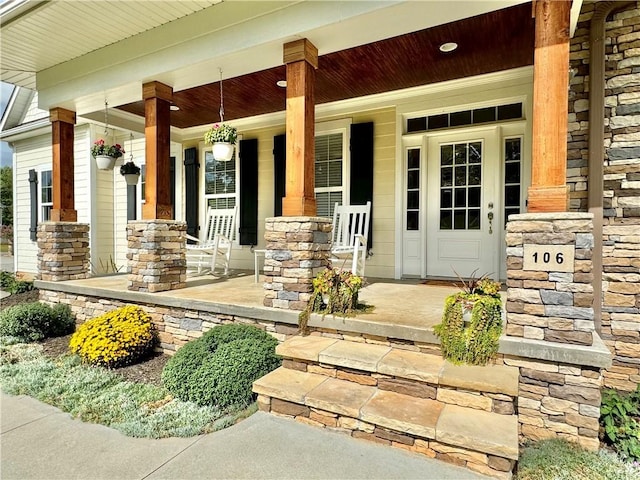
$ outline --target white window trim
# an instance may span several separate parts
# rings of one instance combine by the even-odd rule
[[[37,179],[38,183],[37,192],[38,197],[37,201],[38,207],[38,222],[47,221],[51,219],[43,219],[43,207],[48,206],[53,206],[53,202],[49,202],[45,203],[42,202],[42,194],[43,182],[42,177],[43,173],[49,171],[50,171],[52,175],[52,165],[48,164],[44,165],[37,166]],[[52,178],[52,187],[53,185],[53,176]]]
[[[143,177],[142,173],[144,168],[146,168],[146,163],[144,158],[138,164],[134,161],[140,168],[140,176],[136,185],[136,218],[141,220],[142,214],[143,206],[146,202],[145,198],[142,194],[142,181]]]
[[[315,137],[339,133],[343,136],[342,169],[342,183],[341,187],[324,187],[314,188],[314,193],[335,192],[341,192],[342,196],[342,202],[346,205],[350,204],[350,129],[352,122],[352,118],[347,118],[333,121],[319,123],[315,125]]]

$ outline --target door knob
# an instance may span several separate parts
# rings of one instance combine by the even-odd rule
[[[489,211],[491,212],[488,212],[487,216],[489,220],[489,234],[492,234],[493,232],[492,227],[492,223],[494,216],[493,212]],[[491,203],[490,205],[492,205]]]

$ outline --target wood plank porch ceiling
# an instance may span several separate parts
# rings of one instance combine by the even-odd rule
[[[320,104],[509,69],[533,64],[534,34],[534,21],[531,14],[531,5],[527,3],[475,17],[321,56],[316,79],[316,103]],[[284,65],[223,81],[225,114],[225,121],[285,110],[285,89],[276,86],[276,81],[285,79]],[[212,83],[174,93],[174,103],[181,109],[171,113],[171,123],[174,127],[185,128],[219,121],[219,84],[215,78]],[[144,117],[144,103],[140,101],[117,107],[123,110]],[[451,53],[446,54],[439,51],[440,44],[452,41],[458,43],[458,49]]]

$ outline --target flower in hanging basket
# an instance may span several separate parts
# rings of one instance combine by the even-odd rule
[[[104,139],[100,139],[95,142],[91,149],[91,153],[94,158],[98,156],[103,155],[111,157],[116,159],[122,156],[126,152],[120,144],[109,145],[105,143]]]
[[[139,166],[138,166],[132,161],[127,161],[129,162],[125,162],[120,168],[120,171],[121,175],[139,175],[141,170]]]
[[[204,141],[208,144],[212,144],[220,142],[225,143],[229,143],[235,145],[237,138],[237,129],[227,124],[222,123],[216,124],[211,128],[204,134]]]

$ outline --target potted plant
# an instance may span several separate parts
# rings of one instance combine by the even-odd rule
[[[444,311],[441,323],[434,326],[434,332],[440,339],[442,353],[444,358],[456,364],[486,365],[491,358],[497,353],[499,345],[499,339],[502,332],[502,301],[499,293],[500,289],[500,283],[492,280],[485,275],[479,278],[474,278],[472,273],[472,278],[466,282],[458,276],[462,284],[462,291],[451,295],[446,298]]]
[[[213,147],[213,151],[214,159],[220,161],[229,161],[233,157],[234,147],[237,140],[237,130],[236,128],[224,123],[217,123],[204,134],[204,140],[206,144],[211,144]]]
[[[363,278],[347,270],[340,271],[333,268],[330,263],[326,268],[319,272],[312,281],[313,289],[311,296],[306,308],[299,315],[299,329],[302,334],[306,333],[308,320],[311,313],[314,312],[325,314],[329,313],[333,314],[338,313],[345,315],[349,314],[358,307],[358,293],[363,285]]]
[[[120,172],[124,177],[127,185],[137,185],[141,170],[139,166],[134,163],[132,159],[122,164],[120,168]]]
[[[112,170],[115,164],[116,159],[122,156],[125,152],[121,145],[119,144],[110,145],[105,143],[104,139],[100,139],[95,142],[91,149],[91,154],[95,159],[99,170]]]

